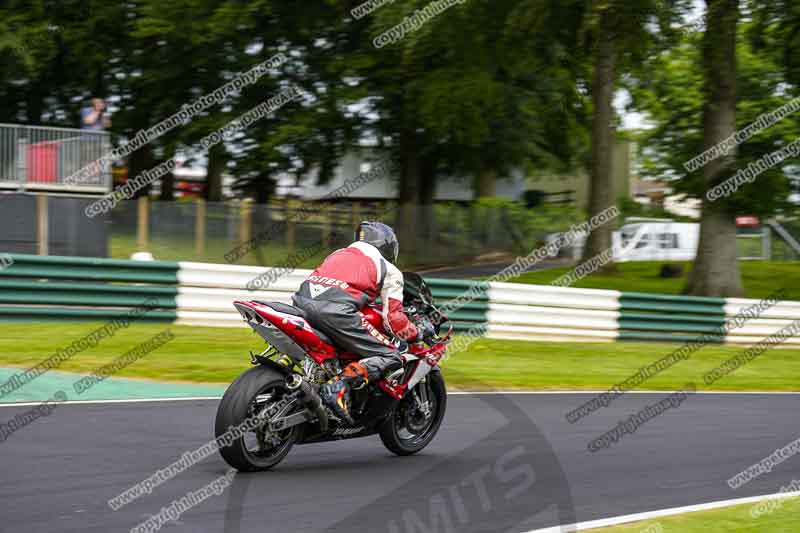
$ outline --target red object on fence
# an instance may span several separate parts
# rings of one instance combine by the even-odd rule
[[[27,181],[38,183],[52,183],[57,181],[58,153],[60,143],[52,142],[44,142],[42,143],[31,144],[28,148],[27,159]]]
[[[760,225],[760,221],[758,217],[754,216],[737,216],[736,219],[736,226],[740,228],[758,228]]]

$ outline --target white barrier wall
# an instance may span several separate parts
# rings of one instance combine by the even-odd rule
[[[545,341],[611,342],[618,340],[651,340],[678,342],[697,337],[759,301],[746,299],[717,299],[662,295],[648,295],[607,290],[565,288],[561,287],[506,283],[487,283],[488,289],[474,292],[474,300],[468,301],[472,324],[486,324],[487,336],[494,338]],[[231,302],[238,299],[251,299],[291,303],[291,297],[311,270],[297,270],[281,276],[265,290],[249,291],[247,283],[266,272],[270,268],[184,262],[179,264],[177,305],[178,323],[208,326],[233,326],[244,324]],[[759,318],[747,320],[742,326],[731,330],[724,340],[728,343],[753,344],[800,319],[800,301],[782,301],[763,312]],[[448,300],[468,291],[461,288],[446,288],[451,282],[434,282],[434,294],[438,286],[447,291]],[[785,343],[791,345],[800,344],[800,338],[794,336]]]
[[[617,339],[619,312],[619,291],[580,289],[546,286],[505,283],[491,283],[488,291],[489,303],[487,314],[488,336],[495,338],[549,341],[611,342]]]

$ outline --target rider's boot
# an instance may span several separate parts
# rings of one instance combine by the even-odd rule
[[[323,385],[320,390],[320,394],[324,402],[334,413],[338,417],[350,425],[354,424],[350,411],[350,391],[365,386],[368,382],[368,376],[367,371],[359,362],[354,362],[345,367],[341,374],[336,376]]]

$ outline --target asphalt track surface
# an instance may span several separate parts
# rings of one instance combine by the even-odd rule
[[[377,437],[295,447],[285,462],[271,472],[236,475],[231,486],[163,526],[161,531],[204,533],[361,531],[412,532],[520,532],[542,527],[733,498],[773,493],[797,476],[799,458],[793,458],[734,492],[725,480],[799,437],[798,395],[694,395],[605,450],[589,453],[587,442],[612,428],[619,420],[665,397],[664,393],[627,395],[573,425],[563,415],[591,397],[583,394],[451,395],[444,424],[436,440],[420,456],[396,457],[385,450]],[[62,405],[49,415],[12,434],[0,447],[0,532],[126,532],[175,500],[225,474],[227,467],[217,454],[115,512],[106,501],[210,439],[217,401],[194,400],[179,402],[79,405]],[[3,407],[0,411],[2,423],[28,407]]]

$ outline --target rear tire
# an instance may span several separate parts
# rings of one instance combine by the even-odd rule
[[[413,414],[415,401],[410,394],[397,403],[382,426],[379,433],[381,439],[386,448],[397,455],[404,456],[415,454],[425,448],[433,439],[437,433],[445,415],[447,400],[447,394],[444,380],[440,371],[429,372],[424,381],[414,388],[427,387],[431,409],[430,418],[421,420]]]
[[[215,435],[217,439],[232,427],[238,426],[245,420],[278,401],[282,395],[288,392],[284,375],[276,370],[263,366],[256,366],[241,374],[227,389],[218,408],[215,424]],[[259,431],[252,431],[233,441],[232,445],[219,448],[220,454],[231,467],[243,472],[263,471],[273,467],[283,460],[289,452],[298,438],[301,426],[295,426],[270,437],[271,441],[266,444],[264,433]],[[249,445],[252,441],[256,442],[256,451]]]

